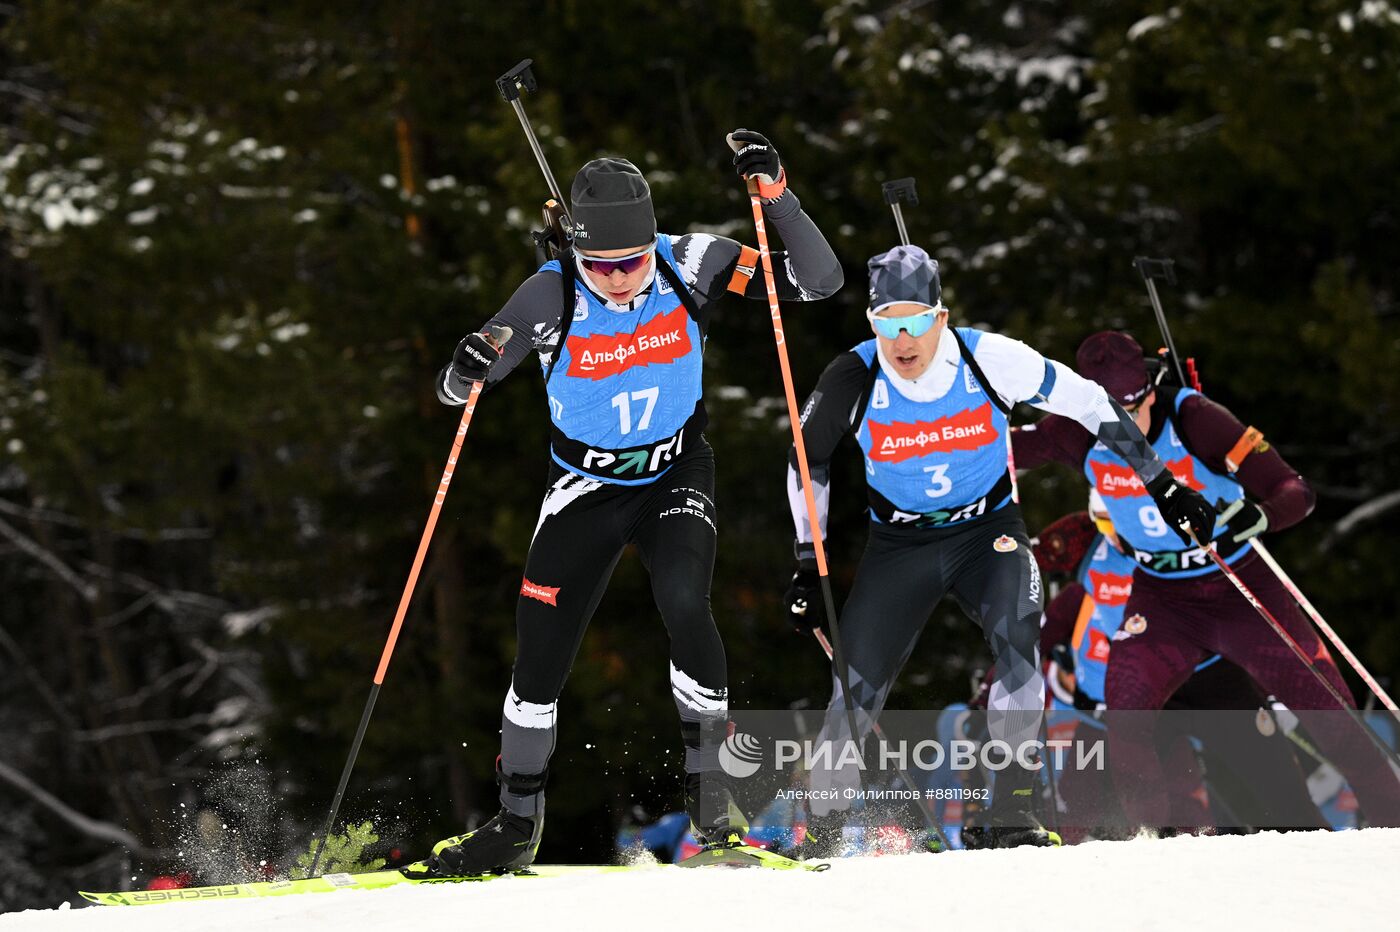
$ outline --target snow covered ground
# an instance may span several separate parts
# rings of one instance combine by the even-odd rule
[[[1068,849],[1024,849],[840,860],[826,873],[710,869],[690,871],[672,869],[550,879],[504,879],[487,884],[360,891],[249,901],[195,903],[133,908],[91,907],[0,915],[1,932],[69,932],[73,930],[237,930],[284,928],[305,932],[401,929],[545,929],[788,928],[860,930],[937,929],[1037,929],[1049,923],[1075,929],[1395,929],[1394,880],[1400,861],[1400,828],[1358,832],[1273,834],[1088,844]]]

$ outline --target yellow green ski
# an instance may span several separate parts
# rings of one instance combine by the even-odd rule
[[[356,874],[329,874],[310,879],[244,883],[162,890],[147,890],[99,893],[79,891],[84,900],[103,906],[139,906],[183,902],[259,898],[356,890],[372,890],[403,886],[457,884],[553,877],[563,877],[669,869],[674,866],[695,867],[757,867],[773,869],[822,871],[829,867],[827,863],[797,861],[760,848],[739,845],[705,849],[678,865],[535,865],[525,870],[504,874],[490,874],[450,877],[409,877],[398,869]]]
[[[490,874],[454,877],[410,878],[397,869],[358,874],[328,874],[309,879],[243,883],[161,890],[150,890],[98,893],[79,891],[83,898],[98,905],[135,906],[182,902],[273,897],[314,893],[327,893],[345,890],[373,890],[399,886],[434,885],[496,881],[500,879],[569,876],[647,869],[652,866],[602,865],[541,865],[511,874]]]

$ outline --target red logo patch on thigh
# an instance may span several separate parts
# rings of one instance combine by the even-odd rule
[[[561,587],[550,587],[538,585],[524,577],[520,591],[520,595],[540,601],[551,606],[557,607],[557,596]]]

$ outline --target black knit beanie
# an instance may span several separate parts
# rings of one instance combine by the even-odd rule
[[[656,223],[648,184],[638,169],[628,160],[617,158],[600,158],[589,162],[580,169],[573,182],[571,193],[574,244],[587,252],[649,246],[656,236]]]

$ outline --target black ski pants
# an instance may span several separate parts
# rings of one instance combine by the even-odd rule
[[[588,625],[625,547],[633,543],[650,575],[653,595],[670,639],[670,684],[682,722],[688,772],[714,771],[728,713],[727,675],[724,649],[710,610],[710,590],[716,551],[713,450],[703,442],[682,456],[671,469],[653,482],[636,486],[608,484],[554,466],[527,560],[517,611],[517,657],[503,712],[501,761],[503,805],[520,815],[531,816],[543,806],[542,778],[556,743],[558,700]],[[512,783],[530,785],[534,792],[512,792]]]
[[[985,517],[944,528],[916,529],[874,523],[849,597],[839,619],[860,740],[872,730],[893,685],[939,600],[951,591],[962,608],[980,627],[995,662],[988,710],[988,724],[992,739],[1006,741],[1013,750],[1038,739],[1044,704],[1044,681],[1039,669],[1038,640],[1043,601],[1041,578],[1018,506],[1011,504]],[[841,683],[833,676],[833,691],[820,740],[846,741],[849,734]],[[856,787],[860,774],[849,767],[812,773],[813,788],[842,790]],[[819,816],[848,806],[844,798],[815,800],[811,810]]]

